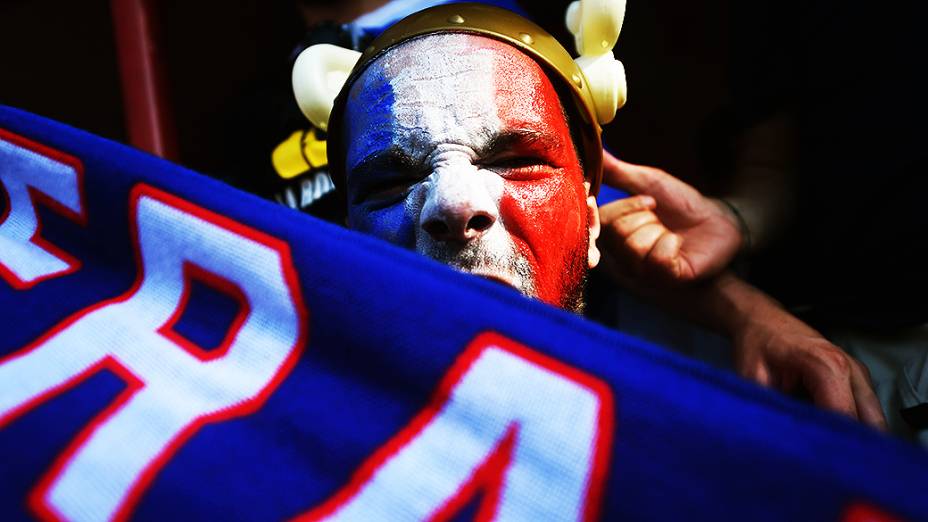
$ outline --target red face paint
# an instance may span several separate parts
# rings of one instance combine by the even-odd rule
[[[511,47],[500,43],[497,91],[498,115],[502,123],[502,130],[517,129],[536,131],[545,139],[517,144],[511,152],[517,158],[525,157],[525,163],[538,162],[538,164],[506,174],[503,193],[500,203],[500,213],[505,226],[522,254],[529,260],[534,272],[537,298],[549,303],[563,307],[576,291],[587,269],[587,252],[589,236],[584,178],[563,110],[554,87],[537,64]],[[526,170],[529,175],[520,175],[519,170]]]

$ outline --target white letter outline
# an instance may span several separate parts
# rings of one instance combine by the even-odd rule
[[[45,239],[41,234],[42,225],[37,206],[41,204],[81,226],[86,226],[87,221],[83,179],[83,165],[78,158],[0,128],[0,150],[10,147],[19,149],[15,154],[22,154],[46,165],[42,174],[49,177],[29,181],[22,172],[5,172],[0,165],[0,198],[6,200],[5,210],[0,217],[0,246],[7,245],[0,249],[0,277],[16,290],[27,290],[44,281],[73,273],[80,269],[82,262]],[[23,274],[27,271],[35,271],[31,274]]]

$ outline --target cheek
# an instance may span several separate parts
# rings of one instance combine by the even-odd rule
[[[370,210],[363,207],[354,207],[349,210],[349,227],[356,230],[406,248],[412,248],[415,243],[415,220],[410,211],[402,202],[382,209]]]
[[[583,189],[579,182],[573,183],[563,176],[532,182],[519,182],[507,181],[500,203],[500,209],[506,227],[520,251],[530,262],[534,271],[536,290],[541,300],[557,304],[572,280],[582,274],[564,273],[576,269],[578,256],[585,255],[587,238],[587,219]]]

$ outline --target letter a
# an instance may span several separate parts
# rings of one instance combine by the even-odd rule
[[[478,513],[478,520],[595,520],[610,453],[613,419],[611,392],[605,383],[496,334],[482,334],[467,348],[443,380],[433,401],[402,432],[382,447],[358,469],[350,483],[319,507],[303,515],[302,520],[364,521],[369,520],[444,520],[455,514],[482,487],[485,493]]]

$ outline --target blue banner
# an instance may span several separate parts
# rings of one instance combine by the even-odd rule
[[[3,519],[276,520],[283,519],[410,520],[429,519],[572,520],[928,520],[928,455],[843,418],[795,402],[708,367],[525,298],[499,285],[460,274],[419,256],[257,198],[183,168],[107,140],[14,109],[0,108],[0,439],[0,513]]]

